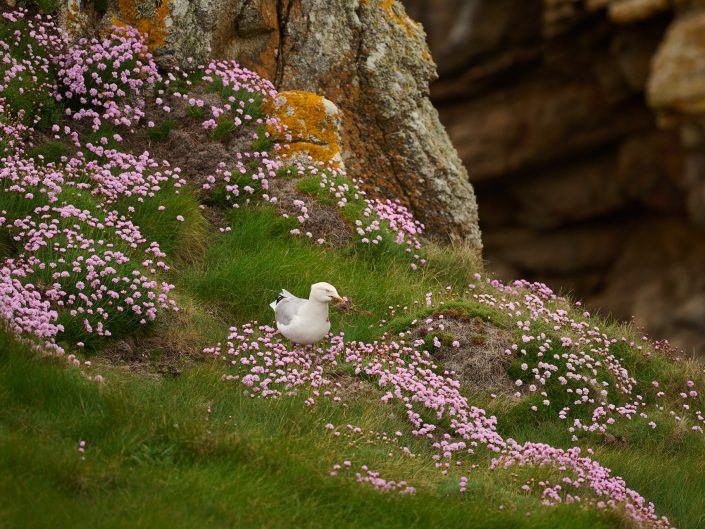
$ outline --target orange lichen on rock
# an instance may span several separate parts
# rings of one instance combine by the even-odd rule
[[[289,146],[281,155],[286,158],[294,157],[298,155],[310,156],[315,160],[338,168],[342,166],[342,159],[340,153],[340,112],[334,104],[323,97],[309,92],[301,91],[285,91],[279,93],[276,97],[265,105],[265,110],[268,115],[276,118],[280,125],[268,125],[268,131],[273,138],[286,142]]]
[[[132,26],[147,36],[146,43],[151,52],[156,47],[164,46],[166,42],[167,32],[166,23],[166,19],[169,14],[169,5],[168,0],[162,0],[161,4],[155,6],[151,16],[144,16],[144,13],[140,13],[137,3],[140,0],[117,0],[118,16],[113,19],[114,24],[120,26]]]
[[[72,36],[81,30],[80,5],[76,2],[69,1],[66,10],[65,15],[66,19],[65,24],[67,30]]]
[[[401,14],[395,8],[395,4],[396,0],[361,0],[361,5],[367,5],[371,3],[378,4],[384,11],[388,19],[392,21],[406,32],[410,36],[418,32],[422,29],[421,25],[415,22],[409,17],[405,13]]]

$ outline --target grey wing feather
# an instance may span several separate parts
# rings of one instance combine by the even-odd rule
[[[277,322],[284,325],[288,325],[301,307],[307,300],[295,296],[283,289],[281,292],[279,301],[272,303],[275,314],[275,318]]]

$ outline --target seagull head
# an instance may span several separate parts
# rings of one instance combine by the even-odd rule
[[[335,287],[328,283],[324,282],[312,284],[309,299],[323,303],[328,303],[331,301],[336,301],[340,302],[343,301],[341,297],[338,293]]]

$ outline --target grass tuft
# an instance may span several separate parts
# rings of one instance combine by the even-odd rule
[[[150,140],[156,142],[165,141],[168,137],[171,131],[176,125],[176,121],[172,119],[165,119],[159,124],[147,129],[147,135]]]

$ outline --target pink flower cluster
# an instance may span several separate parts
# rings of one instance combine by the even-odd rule
[[[223,376],[226,381],[238,381],[247,388],[246,393],[252,397],[271,398],[296,395],[301,387],[311,391],[311,396],[306,402],[311,405],[315,403],[315,398],[322,396],[341,400],[335,394],[336,388],[331,379],[325,376],[324,366],[336,364],[336,360],[342,340],[338,337],[332,340],[339,346],[325,352],[321,349],[291,350],[279,339],[273,338],[276,330],[267,326],[257,326],[256,322],[252,324],[244,324],[242,328],[232,327],[225,349],[219,344],[203,351],[221,357],[237,370],[238,374]]]
[[[565,500],[624,510],[635,521],[649,527],[664,529],[669,527],[667,519],[656,517],[654,507],[625,485],[621,478],[611,476],[610,471],[587,457],[578,457],[579,451],[568,451],[533,443],[519,445],[511,439],[505,439],[496,431],[497,417],[488,417],[484,410],[471,405],[461,391],[461,384],[447,371],[443,373],[433,357],[422,348],[423,340],[406,343],[402,340],[369,343],[344,341],[342,336],[331,337],[328,347],[290,348],[275,335],[272,327],[249,325],[233,329],[224,348],[221,344],[205,350],[228,362],[235,374],[224,375],[225,380],[237,381],[245,386],[248,396],[267,398],[297,395],[304,389],[309,396],[304,403],[313,406],[318,398],[342,399],[336,390],[334,373],[340,365],[349,365],[356,374],[375,381],[383,394],[381,400],[390,405],[394,400],[402,405],[414,436],[427,439],[436,450],[435,464],[444,475],[462,465],[466,458],[475,456],[482,449],[496,455],[491,468],[502,468],[517,464],[542,467],[548,465],[570,481],[574,490],[569,498],[558,493],[547,495],[549,505]],[[384,489],[386,481],[368,473],[357,478]],[[445,432],[423,417],[430,416],[449,422]],[[477,467],[466,462],[470,470]]]
[[[254,103],[254,97],[259,96],[263,99],[273,99],[278,94],[273,84],[256,73],[241,66],[233,60],[213,60],[206,67],[204,71],[203,80],[213,83],[217,83],[224,88],[225,92],[230,94],[227,98],[227,103],[232,107],[225,110],[234,112],[247,120],[242,109],[248,103]]]
[[[58,67],[59,90],[55,98],[68,104],[67,114],[78,120],[85,118],[91,120],[93,130],[98,130],[104,121],[117,126],[133,127],[144,115],[145,93],[147,88],[154,85],[160,78],[156,65],[142,35],[135,28],[114,26],[106,39],[82,38],[75,44],[69,46],[66,52],[54,55],[52,59]]]
[[[307,160],[298,159],[288,167],[302,176],[321,178],[319,186],[334,198],[337,207],[343,210],[353,204],[362,205],[362,216],[354,220],[354,231],[359,242],[366,245],[377,246],[382,242],[384,228],[393,234],[395,243],[405,247],[406,253],[413,255],[412,270],[426,263],[426,259],[421,255],[422,245],[419,238],[424,230],[424,225],[416,220],[408,209],[398,201],[370,199],[355,181],[349,181],[341,168],[315,161],[309,156]],[[304,227],[308,216],[303,215],[296,217]],[[292,233],[299,234],[302,230],[296,229]]]
[[[492,468],[509,468],[515,465],[522,466],[545,467],[565,469],[570,475],[563,474],[559,483],[552,483],[547,477],[538,482],[534,479],[521,488],[528,492],[538,485],[545,505],[552,506],[562,503],[574,503],[581,502],[595,506],[601,509],[623,509],[628,517],[643,525],[663,529],[670,529],[670,523],[666,517],[658,518],[653,503],[647,502],[636,492],[628,488],[622,478],[611,476],[610,470],[600,465],[589,457],[581,457],[581,450],[578,446],[565,450],[540,443],[526,443],[520,446],[509,439],[508,450],[502,456],[493,460]],[[592,497],[585,497],[584,492],[586,488],[592,493]]]
[[[401,495],[412,495],[416,493],[415,487],[411,486],[405,481],[401,481],[387,480],[381,477],[379,472],[370,470],[367,465],[362,465],[359,472],[355,473],[356,482],[368,484],[382,492],[397,492]],[[335,476],[342,470],[347,470],[351,468],[351,462],[346,460],[342,466],[338,464],[334,465],[330,475]]]
[[[45,283],[44,297],[73,318],[80,320],[86,335],[111,336],[110,322],[122,313],[131,315],[128,319],[144,324],[155,319],[158,311],[175,307],[174,302],[167,296],[173,286],[150,277],[141,268],[131,263],[130,250],[146,245],[138,227],[113,210],[103,217],[96,217],[87,210],[81,210],[72,205],[54,206],[38,206],[30,216],[16,219],[7,227],[20,251],[18,258],[28,272],[27,277],[35,277]],[[161,255],[158,246],[154,243],[144,249],[145,255],[154,254]],[[160,260],[154,266],[166,266]]]
[[[77,182],[77,186],[84,189],[90,189],[92,195],[99,199],[102,207],[112,204],[120,200],[131,199],[138,203],[154,198],[165,190],[172,190],[177,194],[187,184],[178,167],[171,168],[166,162],[159,162],[151,158],[147,151],[137,155],[113,149],[104,149],[101,145],[95,146],[90,143],[86,145],[86,150],[93,153],[99,159],[87,162],[81,153],[67,162],[62,169],[70,186],[72,182]]]
[[[559,298],[544,284],[516,281],[511,285],[503,285],[499,281],[487,279],[484,292],[479,292],[476,284],[471,285],[472,298],[478,302],[499,311],[515,322],[519,339],[504,352],[521,363],[522,376],[516,380],[516,385],[542,401],[542,405],[555,412],[560,420],[568,422],[567,427],[575,442],[580,434],[605,433],[626,421],[651,419],[652,414],[666,411],[663,401],[666,395],[657,380],[639,391],[638,382],[625,366],[624,351],[648,357],[642,345],[624,336],[620,338],[610,337],[589,319],[589,313],[583,312],[583,318],[575,318],[566,301]],[[704,419],[702,411],[685,402],[679,410],[670,410],[669,414],[677,424],[687,416],[697,424],[691,429],[701,432]],[[557,407],[550,401],[548,391],[561,392],[560,401],[569,403]],[[682,392],[679,397],[692,400],[691,393]],[[539,328],[554,331],[550,336]],[[656,428],[657,422],[650,421],[650,428]],[[532,411],[537,412],[539,406],[532,406]]]
[[[214,174],[206,176],[206,182],[202,185],[202,189],[208,192],[211,197],[222,196],[226,203],[235,208],[239,208],[241,202],[248,204],[255,196],[258,189],[262,191],[261,198],[266,201],[271,199],[267,193],[269,186],[269,179],[275,177],[277,171],[281,166],[281,162],[268,156],[268,153],[251,152],[236,152],[237,160],[232,168],[228,168],[225,163],[220,162]]]
[[[71,156],[62,156],[60,164],[39,165],[25,153],[34,130],[9,116],[2,120],[2,158],[0,162],[0,228],[9,235],[15,255],[3,263],[3,288],[7,292],[1,316],[15,333],[44,340],[58,351],[57,338],[73,340],[79,346],[90,336],[111,336],[117,331],[128,332],[155,319],[160,311],[177,309],[169,294],[174,286],[158,279],[161,270],[168,269],[158,242],[148,240],[132,219],[136,204],[159,197],[165,191],[178,194],[185,181],[178,170],[153,160],[146,152],[139,156],[106,148],[107,138],[83,145],[78,132],[65,125],[54,124],[52,131],[56,140],[68,140],[77,151]],[[133,29],[114,29],[111,37],[103,41],[85,39],[71,46],[50,20],[25,20],[25,12],[4,15],[8,21],[26,26],[15,32],[16,42],[0,42],[0,46],[26,46],[28,50],[14,49],[14,54],[28,57],[23,63],[5,56],[5,78],[11,81],[23,72],[46,73],[56,64],[65,92],[42,85],[44,91],[52,90],[57,99],[79,106],[74,118],[87,108],[93,113],[95,129],[105,118],[116,124],[130,126],[140,117],[145,89],[157,79],[156,68],[141,38]],[[35,54],[40,44],[48,59]],[[5,110],[5,101],[0,99],[0,107]]]
[[[5,164],[4,160],[15,157],[17,152],[22,152],[26,147],[26,140],[31,132],[31,128],[22,124],[21,120],[24,112],[20,112],[17,119],[13,118],[8,108],[4,99],[0,96],[0,115],[7,116],[0,121],[0,167]]]
[[[35,289],[34,285],[25,281],[27,277],[31,272],[26,265],[8,259],[4,265],[0,266],[0,321],[4,321],[8,326],[10,331],[36,345],[61,353],[62,349],[55,344],[56,335],[63,330],[63,326],[56,323],[58,316],[57,312],[51,308],[50,303],[42,297],[41,293]]]
[[[419,250],[421,247],[421,243],[416,237],[424,231],[424,225],[415,219],[408,209],[402,205],[398,199],[393,201],[388,199],[384,200],[375,199],[371,201],[367,211],[372,210],[382,221],[386,221],[389,225],[390,229],[396,234],[395,242],[400,245],[406,244],[410,247],[409,250],[414,249]]]
[[[2,22],[8,29],[5,40],[0,39],[0,94],[7,92],[16,92],[27,102],[37,102],[42,105],[42,100],[55,92],[57,88],[51,76],[52,65],[51,60],[52,54],[62,53],[67,47],[67,36],[58,29],[50,17],[28,17],[28,11],[21,8],[16,11],[2,13]],[[16,107],[15,112],[22,120],[25,109]],[[35,120],[40,119],[37,114]]]

